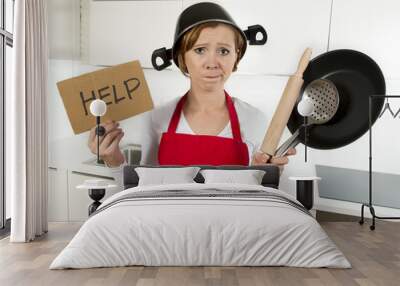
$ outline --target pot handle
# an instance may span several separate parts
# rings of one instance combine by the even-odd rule
[[[250,45],[264,45],[267,41],[268,36],[267,35],[266,30],[260,25],[251,25],[253,26],[249,26],[248,29],[243,31],[245,34],[248,40]],[[256,36],[258,32],[262,32],[261,33],[263,36],[263,38],[259,40],[256,39]]]
[[[154,68],[159,71],[162,70],[171,65],[172,55],[172,49],[166,49],[164,46],[163,48],[157,49],[153,51],[151,60]],[[158,65],[156,60],[157,60],[158,57],[162,59],[163,61],[164,62],[160,65]]]

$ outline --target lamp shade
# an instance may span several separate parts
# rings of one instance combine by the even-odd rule
[[[311,100],[307,97],[303,97],[301,101],[299,102],[297,106],[297,110],[299,114],[305,117],[309,116],[313,113],[314,109],[314,106],[312,100]]]
[[[106,104],[103,100],[97,99],[93,101],[92,101],[90,105],[90,111],[92,115],[97,116],[102,116],[106,113],[107,109],[107,105]]]

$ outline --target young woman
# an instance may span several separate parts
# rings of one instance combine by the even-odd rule
[[[184,75],[190,79],[190,88],[185,95],[153,110],[149,117],[147,131],[143,135],[141,164],[164,165],[236,165],[265,164],[270,156],[257,151],[265,134],[267,121],[262,112],[256,108],[236,98],[231,98],[225,90],[224,85],[237,67],[246,50],[246,37],[222,7],[211,3],[200,3],[187,8],[178,20],[177,31],[181,28],[183,18],[185,14],[199,15],[203,12],[203,18],[196,21],[184,29],[176,38],[173,50],[173,59]],[[100,155],[109,167],[120,167],[114,169],[117,174],[124,163],[124,158],[118,144],[125,134],[117,122],[108,122],[102,125],[106,128],[106,134],[100,138]],[[88,144],[92,152],[96,154],[96,141],[94,129],[92,129],[90,135]],[[271,158],[270,163],[282,166],[288,163],[287,156]],[[292,155],[296,153],[295,149],[290,149],[287,155]],[[202,4],[208,5],[205,10]]]

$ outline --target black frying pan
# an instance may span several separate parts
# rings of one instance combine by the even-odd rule
[[[315,79],[328,79],[334,83],[339,93],[339,99],[340,103],[337,111],[331,120],[324,124],[312,126],[307,132],[307,146],[319,149],[332,149],[341,147],[351,143],[363,135],[369,128],[369,95],[377,94],[384,95],[386,90],[384,77],[381,70],[374,60],[365,54],[352,50],[342,49],[344,50],[336,50],[325,53],[311,60],[303,75],[304,81],[300,94],[302,94],[307,85]],[[287,126],[293,134],[304,122],[303,117],[294,109],[290,117]],[[378,117],[384,104],[384,98],[377,98],[373,100],[372,113],[372,123],[374,123]],[[304,134],[299,140],[304,144]]]

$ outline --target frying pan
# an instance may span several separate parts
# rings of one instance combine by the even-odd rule
[[[328,79],[335,85],[338,91],[340,104],[334,116],[327,123],[311,126],[307,131],[307,146],[319,149],[332,149],[341,147],[351,143],[363,135],[369,129],[369,120],[368,116],[369,108],[369,95],[376,94],[385,94],[386,88],[384,77],[381,70],[374,60],[365,54],[358,51],[346,49],[334,50],[323,54],[310,61],[308,66],[303,75],[304,81],[301,89],[300,94],[304,92],[306,87],[313,81],[317,79]],[[304,122],[304,118],[294,109],[289,118],[287,126],[292,134],[298,130]],[[373,125],[379,115],[384,103],[384,98],[377,98],[373,103],[371,117]],[[299,138],[300,142],[304,144],[304,135]]]

